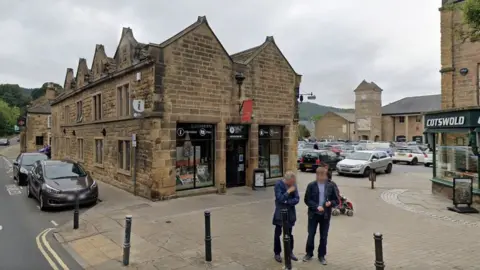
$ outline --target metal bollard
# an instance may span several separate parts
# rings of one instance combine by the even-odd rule
[[[373,170],[371,170],[369,175],[369,179],[371,183],[371,189],[374,189],[375,188],[374,183],[375,181],[376,183],[376,172],[373,168]]]
[[[291,251],[291,247],[290,230],[288,222],[288,210],[286,209],[282,209],[281,212],[282,221],[283,229],[283,237],[284,255],[285,267],[284,269],[288,270],[292,270]]]
[[[375,253],[375,262],[374,266],[376,267],[376,270],[382,270],[386,267],[385,266],[383,259],[383,250],[382,243],[383,237],[381,233],[374,233]]]
[[[211,227],[210,211],[206,211],[204,212],[205,222],[205,261],[210,262],[212,261],[212,246]]]
[[[132,217],[131,215],[127,215],[125,218],[125,233],[123,249],[123,265],[125,266],[129,265],[130,249],[131,245],[130,244],[131,237]]]
[[[75,197],[75,204],[73,220],[73,229],[78,229],[79,225],[79,192],[76,192]]]

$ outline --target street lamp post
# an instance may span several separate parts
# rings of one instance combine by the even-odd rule
[[[303,93],[303,94],[298,92],[297,95],[297,99],[298,99],[300,103],[302,103],[304,99],[304,96],[307,96],[307,99],[310,100],[315,100],[316,98],[316,96],[312,93],[314,92],[308,93]]]

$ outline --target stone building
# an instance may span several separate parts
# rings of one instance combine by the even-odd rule
[[[440,109],[441,95],[432,95],[407,97],[383,106],[381,100],[382,89],[373,82],[369,83],[364,80],[360,84],[355,90],[355,114],[330,112],[326,114],[315,123],[315,137],[318,139],[338,139],[355,141],[360,140],[383,141],[411,141],[424,142],[424,117],[426,113]]]
[[[20,146],[22,152],[32,152],[37,151],[42,148],[47,144],[51,144],[51,140],[52,136],[51,131],[52,126],[51,109],[51,104],[56,97],[57,91],[51,83],[47,87],[45,95],[33,101],[27,109],[26,122],[25,128],[20,137]]]
[[[356,140],[355,133],[355,113],[344,113],[328,112],[315,122],[315,137],[318,139],[327,139],[348,140],[352,141]]]
[[[96,45],[91,68],[84,59],[80,59],[75,75],[73,69],[67,69],[64,92],[52,103],[53,143],[52,158],[63,158],[68,157],[81,162],[94,178],[151,199],[163,199],[193,192],[224,192],[227,186],[253,185],[253,172],[255,168],[265,168],[268,180],[281,178],[286,170],[296,169],[297,151],[298,102],[296,98],[301,78],[294,70],[270,36],[259,46],[234,54],[230,56],[210,27],[205,17],[198,17],[197,21],[174,36],[161,43],[142,43],[136,40],[131,29],[124,28],[113,58],[107,55],[102,45]]]

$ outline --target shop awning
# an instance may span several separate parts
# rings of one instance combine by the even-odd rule
[[[424,132],[424,134],[429,133],[466,133],[470,132],[470,129],[466,128],[441,128],[435,129],[431,128],[427,128]],[[480,128],[477,128],[476,131],[479,130],[480,133]]]

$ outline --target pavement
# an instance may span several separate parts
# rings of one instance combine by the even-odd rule
[[[11,161],[17,157],[19,153],[19,146],[15,143],[8,147],[2,147],[0,151],[0,183],[2,187],[0,193],[0,269],[11,270],[24,270],[37,269],[42,270],[53,269],[55,270],[68,269],[72,270],[83,269],[60,244],[56,240],[52,238],[52,234],[55,227],[66,222],[72,218],[72,211],[63,209],[62,211],[45,212],[39,211],[38,204],[35,200],[27,198],[24,188],[17,186],[12,177]]]
[[[273,261],[273,228],[271,224],[273,209],[273,191],[271,187],[264,190],[253,191],[247,188],[230,188],[226,195],[205,195],[153,203],[107,185],[102,185],[100,190],[104,197],[102,202],[82,214],[80,229],[73,231],[71,221],[57,228],[54,235],[84,269],[122,269],[122,247],[124,236],[124,220],[126,215],[133,215],[130,264],[126,269],[173,269],[186,270],[203,269],[254,270],[281,269],[282,265]],[[452,202],[430,194],[431,184],[429,180],[432,169],[421,166],[395,165],[391,175],[378,175],[375,189],[370,189],[370,184],[365,178],[333,176],[341,191],[354,203],[355,213],[353,217],[341,216],[333,217],[329,233],[328,256],[329,266],[321,266],[316,260],[307,263],[294,262],[294,269],[374,269],[374,249],[373,232],[383,233],[384,260],[387,269],[477,269],[477,251],[480,247],[479,215],[461,215],[445,210]],[[304,256],[307,222],[306,208],[301,201],[297,208],[297,224],[294,229],[295,241],[295,254],[299,257]],[[204,259],[204,214],[205,209],[211,211],[212,229],[213,262],[207,264]],[[314,174],[298,172],[298,184],[301,197],[308,182],[314,178]]]

